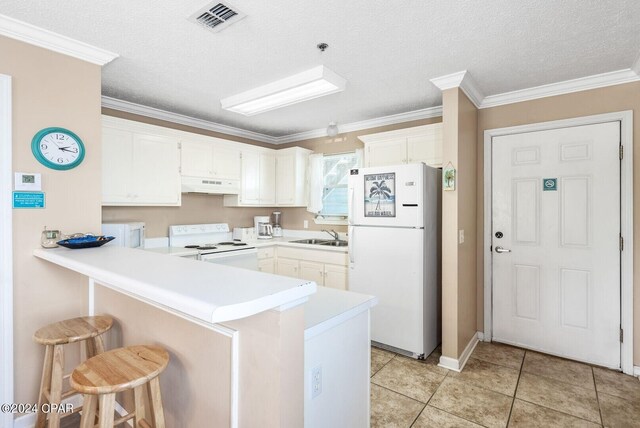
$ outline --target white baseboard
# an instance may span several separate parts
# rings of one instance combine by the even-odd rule
[[[476,346],[478,342],[478,332],[472,336],[472,337],[465,348],[461,355],[459,359],[450,358],[450,357],[441,356],[439,362],[438,366],[451,370],[458,372],[462,371],[465,365]]]
[[[634,366],[633,373],[634,376],[640,378],[640,366]]]
[[[478,340],[483,342],[485,341],[484,334],[484,333],[479,331],[477,332]]]
[[[27,414],[17,418],[14,421],[13,428],[33,428],[36,422],[37,414],[31,413],[32,414]],[[82,395],[77,394],[62,401],[65,404],[71,403],[75,409],[82,406]],[[116,412],[121,416],[127,414],[126,410],[116,401],[115,406]],[[131,418],[127,423],[131,426],[133,426]]]

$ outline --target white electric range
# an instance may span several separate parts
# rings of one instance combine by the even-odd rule
[[[173,225],[169,227],[169,247],[182,247],[197,250],[198,254],[198,259],[202,261],[221,264],[254,270],[258,270],[257,249],[247,243],[232,239],[232,234],[227,223],[213,224]]]

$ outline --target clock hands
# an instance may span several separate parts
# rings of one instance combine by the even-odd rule
[[[58,146],[59,150],[67,152],[76,153],[77,153],[77,149],[70,149],[70,146],[66,146],[68,147],[59,147]]]

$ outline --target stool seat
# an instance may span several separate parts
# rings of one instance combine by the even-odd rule
[[[166,367],[169,361],[169,355],[163,348],[150,345],[137,345],[104,352],[89,359],[77,366],[70,377],[70,384],[75,390],[84,394],[106,394],[118,392],[142,385],[157,377]]]
[[[34,333],[33,337],[34,341],[43,345],[59,345],[77,342],[96,337],[110,329],[113,324],[113,319],[108,316],[89,316],[70,319],[53,323],[41,328]]]

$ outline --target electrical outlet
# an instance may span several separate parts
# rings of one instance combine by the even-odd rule
[[[322,393],[322,366],[318,366],[313,368],[311,372],[311,378],[312,398],[315,398]]]
[[[459,230],[459,244],[463,244],[465,240],[464,234],[464,230]]]
[[[303,227],[304,229],[308,229],[309,224],[308,220],[304,220],[303,223]]]

